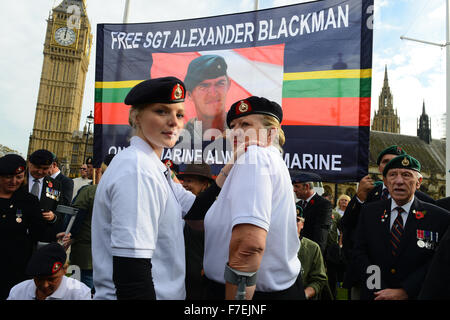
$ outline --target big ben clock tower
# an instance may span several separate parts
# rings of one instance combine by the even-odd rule
[[[79,129],[85,83],[89,62],[90,52],[92,41],[91,27],[86,12],[85,0],[64,0],[51,11],[47,22],[47,29],[43,51],[44,57],[33,129],[29,142],[28,155],[38,149],[45,148],[56,154],[62,164],[68,166],[79,165],[73,163],[73,141],[74,134]]]

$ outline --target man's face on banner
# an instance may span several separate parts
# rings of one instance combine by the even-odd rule
[[[204,120],[208,118],[214,118],[219,115],[225,113],[226,96],[230,86],[228,77],[224,75],[214,79],[207,79],[200,82],[190,93],[189,91],[187,96],[191,98],[195,105],[197,116],[199,120]]]

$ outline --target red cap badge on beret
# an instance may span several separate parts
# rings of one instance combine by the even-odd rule
[[[184,89],[183,88],[180,84],[176,84],[172,90],[171,100],[175,100],[184,99],[185,97]]]
[[[52,274],[54,274],[58,272],[61,268],[62,267],[62,263],[60,262],[55,262],[53,265],[52,270]]]
[[[15,173],[18,174],[24,171],[25,169],[25,167],[24,166],[20,166],[16,169]]]
[[[241,100],[236,106],[236,111],[235,109],[236,114],[240,114],[248,112],[252,110],[250,103],[246,100]]]

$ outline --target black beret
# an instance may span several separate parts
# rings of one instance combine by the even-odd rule
[[[14,154],[8,154],[0,158],[0,175],[13,175],[21,173],[21,172],[25,171],[26,166],[26,162],[20,155]]]
[[[56,243],[51,243],[42,247],[35,252],[29,261],[26,270],[26,274],[30,276],[49,276],[54,274],[58,272],[64,266],[66,259],[66,253],[64,249],[60,244]]]
[[[400,147],[396,145],[392,145],[383,150],[378,156],[377,161],[377,165],[379,165],[384,155],[388,154],[397,155],[403,155],[407,153]]]
[[[191,61],[188,67],[187,73],[184,82],[188,91],[192,91],[198,84],[204,80],[209,79],[214,79],[227,74],[227,65],[223,57],[215,55],[203,55]]]
[[[106,166],[110,166],[109,165],[114,157],[116,155],[114,154],[107,154],[104,159],[103,162]]]
[[[420,162],[416,159],[409,155],[406,154],[395,157],[388,162],[384,168],[383,172],[383,176],[386,176],[388,171],[395,168],[410,169],[415,171],[420,172],[421,168]]]
[[[243,100],[239,100],[232,105],[227,114],[227,118],[226,121],[229,128],[231,121],[235,119],[240,117],[245,116],[252,114],[258,114],[269,115],[276,118],[281,124],[283,115],[282,108],[278,103],[274,102],[262,97],[251,96]]]
[[[124,102],[127,105],[139,106],[140,105],[154,103],[164,103],[168,104],[184,102],[185,98],[185,87],[182,81],[174,77],[163,77],[159,78],[149,79],[141,82],[131,89],[127,95]]]
[[[320,175],[310,172],[302,172],[300,173],[293,174],[292,173],[291,178],[292,183],[299,183],[314,182],[318,182],[322,181]]]
[[[171,171],[173,171],[178,174],[179,170],[179,166],[176,164],[170,159],[166,159],[164,160],[161,161],[165,164],[163,165],[165,165],[169,168],[170,168]]]
[[[39,149],[34,152],[30,155],[29,160],[32,164],[37,165],[48,165],[52,164],[55,160],[55,155],[51,152],[47,150],[43,149]]]

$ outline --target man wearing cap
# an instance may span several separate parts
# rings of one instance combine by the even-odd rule
[[[74,185],[72,201],[75,198],[78,192],[83,186],[88,185],[92,182],[92,180],[88,178],[88,165],[85,163],[83,163],[80,168],[80,177],[75,178],[73,179]]]
[[[202,276],[204,245],[204,232],[203,228],[198,229],[186,224],[184,228],[185,249],[186,263],[186,300],[200,300],[203,296]],[[203,163],[201,164],[188,164],[183,172],[177,176],[181,181],[184,188],[197,196],[208,188],[210,184],[214,181],[208,164]]]
[[[26,162],[20,155],[14,154],[8,154],[0,158],[0,255],[2,258],[2,263],[0,263],[0,300],[6,299],[11,287],[27,278],[25,271],[27,263],[38,240],[43,241],[55,241],[57,231],[54,224],[47,223],[42,219],[40,207],[38,199],[29,193],[23,185],[25,179],[26,169]]]
[[[302,236],[316,242],[320,247],[322,253],[323,255],[327,244],[328,235],[332,222],[332,203],[323,198],[315,192],[313,182],[317,182],[321,181],[320,176],[316,174],[307,172],[303,172],[295,175],[291,178],[294,192],[299,200],[297,203],[303,210],[304,226],[302,230]]]
[[[39,199],[43,218],[50,223],[58,223],[58,225],[62,225],[62,218],[56,212],[56,208],[59,203],[64,200],[62,198],[61,183],[50,177],[54,155],[50,151],[43,149],[39,149],[30,155],[28,163],[28,191]]]
[[[189,120],[185,127],[191,134],[191,139],[199,139],[203,140],[203,134],[207,129],[214,128],[224,132],[226,127],[225,123],[226,113],[226,96],[230,87],[230,81],[227,75],[227,65],[223,57],[216,55],[204,55],[195,59],[190,62],[184,82],[186,86],[187,98],[192,100],[195,106],[197,117]]]
[[[51,168],[51,177],[57,181],[60,182],[61,186],[61,192],[62,192],[60,204],[65,205],[70,205],[70,204],[72,200],[74,187],[74,182],[69,178],[63,174],[62,173],[59,168],[59,160],[55,154],[52,155],[54,155],[53,162]]]
[[[76,279],[67,277],[65,275],[67,271],[66,257],[66,253],[63,247],[57,243],[51,243],[39,249],[34,253],[29,262],[26,270],[28,275],[33,277],[33,279],[23,281],[12,288],[7,300],[91,300],[91,292],[88,287]]]
[[[359,293],[359,287],[357,275],[353,269],[354,267],[351,261],[352,254],[355,238],[355,233],[362,206],[367,203],[390,198],[389,191],[385,184],[381,181],[374,182],[370,175],[366,175],[359,182],[356,195],[350,201],[340,222],[338,227],[342,230],[343,248],[345,256],[348,262],[343,284],[345,288],[352,289],[353,298],[358,299]],[[402,147],[396,145],[392,145],[381,151],[377,158],[377,162],[379,173],[382,174],[385,166],[389,161],[397,156],[407,154]],[[434,203],[433,199],[419,190],[415,190],[416,197],[425,202]]]
[[[397,300],[416,299],[419,293],[435,251],[440,240],[450,224],[450,213],[443,209],[418,199],[415,195],[415,191],[420,188],[420,162],[408,155],[400,155],[388,162],[383,170],[383,180],[389,191],[391,198],[369,203],[362,207],[356,234],[356,240],[353,255],[357,271],[362,280],[361,291],[361,299],[390,300]]]

